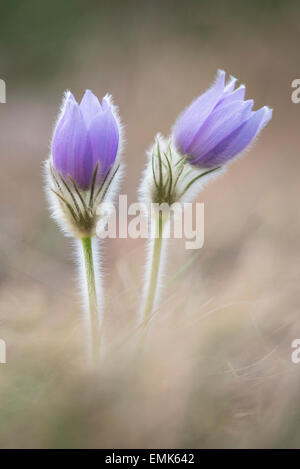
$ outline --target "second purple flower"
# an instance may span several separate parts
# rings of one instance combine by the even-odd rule
[[[235,89],[236,79],[232,77],[225,85],[225,72],[220,70],[213,86],[195,100],[179,117],[173,129],[173,138],[178,151],[187,158],[191,164],[205,168],[211,168],[225,164],[234,157],[242,152],[255,138],[272,117],[272,110],[265,106],[256,111],[252,111],[253,100],[244,100],[245,92],[245,86],[241,86]]]

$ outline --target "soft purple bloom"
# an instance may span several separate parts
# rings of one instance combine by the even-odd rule
[[[104,97],[101,104],[96,96],[88,89],[84,95],[79,105],[72,94],[68,93],[64,105],[63,111],[55,129],[52,144],[52,158],[54,167],[66,179],[71,176],[80,189],[86,190],[90,188],[93,173],[97,163],[99,164],[97,174],[96,185],[100,185],[108,171],[115,161],[119,144],[119,129],[109,99]]]
[[[217,79],[212,87],[194,101],[179,117],[173,129],[173,136],[175,144],[180,153],[187,156],[191,163],[206,168],[210,168],[224,164],[245,149],[255,138],[272,117],[272,110],[265,106],[256,111],[252,111],[253,100],[244,101],[245,89],[243,85],[235,90],[236,79],[232,77],[225,85],[225,72],[220,70]]]

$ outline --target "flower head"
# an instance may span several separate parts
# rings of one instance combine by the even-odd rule
[[[52,141],[50,158],[46,162],[47,190],[54,217],[64,230],[69,234],[81,237],[94,235],[97,224],[101,216],[100,205],[114,194],[120,174],[120,156],[122,149],[122,129],[116,108],[112,103],[111,97],[107,95],[103,98],[101,105],[98,99],[91,91],[87,90],[79,105],[70,91],[66,93],[59,118],[55,128]]]
[[[52,142],[52,154],[53,166],[66,180],[71,176],[80,189],[87,190],[91,185],[93,173],[97,164],[99,165],[96,178],[96,186],[101,184],[109,168],[114,164],[117,154],[119,143],[119,131],[118,124],[113,112],[109,97],[104,97],[101,105],[99,100],[91,91],[87,90],[84,95],[79,105],[70,91],[66,95],[61,115],[56,126]]]
[[[176,147],[181,154],[186,156],[190,163],[205,168],[211,168],[225,164],[234,157],[242,152],[255,138],[272,117],[272,110],[265,106],[256,111],[252,110],[254,100],[244,100],[245,86],[235,87],[237,81],[233,76],[225,85],[225,71],[219,71],[217,78],[212,87],[194,101],[179,117],[173,129],[173,137]]]

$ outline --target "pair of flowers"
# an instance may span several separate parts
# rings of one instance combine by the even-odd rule
[[[64,230],[81,241],[89,307],[89,322],[91,349],[95,358],[99,351],[99,332],[101,323],[95,278],[96,264],[93,254],[91,240],[94,236],[101,212],[99,208],[102,202],[112,199],[117,190],[121,172],[121,156],[123,148],[123,133],[117,109],[108,95],[104,97],[101,104],[91,91],[86,91],[79,105],[70,92],[66,93],[58,120],[54,131],[51,154],[46,166],[48,192],[54,216]],[[272,110],[265,106],[253,112],[253,100],[245,100],[245,86],[236,87],[236,79],[232,76],[226,84],[224,71],[219,71],[216,81],[205,93],[200,96],[179,116],[168,139],[158,135],[154,144],[148,153],[148,163],[141,183],[140,194],[144,202],[166,203],[169,207],[175,202],[180,202],[192,197],[208,179],[210,173],[217,173],[223,170],[226,165],[250,145],[271,118]],[[162,246],[162,234],[165,218],[159,211],[156,222],[156,235],[153,241],[153,249],[149,280],[146,289],[143,319],[147,322],[152,313],[156,296]]]

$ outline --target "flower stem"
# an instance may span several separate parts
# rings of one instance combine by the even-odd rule
[[[89,348],[89,352],[91,357],[92,363],[96,365],[99,359],[100,345],[100,326],[98,306],[96,289],[95,276],[92,243],[92,237],[85,237],[81,238],[83,254],[85,269],[85,274],[87,285],[88,303],[89,311],[89,342],[90,340]]]
[[[159,212],[155,219],[155,237],[153,243],[153,248],[151,264],[150,273],[146,294],[145,305],[143,311],[142,318],[142,322],[145,326],[150,318],[153,311],[154,304],[156,296],[158,284],[158,280],[160,267],[163,237],[163,224],[164,226],[162,210]]]

